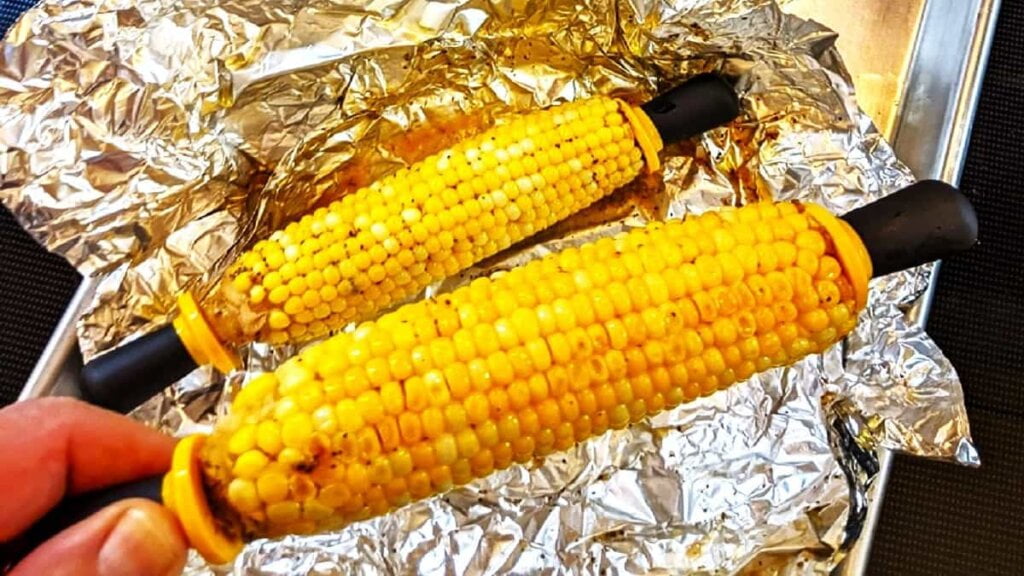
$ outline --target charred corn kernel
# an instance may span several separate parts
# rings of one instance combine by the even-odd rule
[[[659,411],[714,392],[755,373],[826,348],[853,329],[870,275],[862,245],[835,219],[810,206],[781,205],[773,210],[756,205],[678,222],[659,223],[536,260],[501,276],[476,280],[441,297],[411,304],[315,345],[258,382],[265,397],[242,396],[202,448],[210,497],[234,512],[247,539],[295,528],[334,529],[352,520],[378,514],[505,467],[538,458],[610,429],[620,429]],[[421,208],[417,223],[439,214],[445,201],[443,194]],[[510,187],[489,192],[488,202],[512,206]]]
[[[302,502],[307,500],[316,494],[316,486],[308,475],[300,474],[293,475],[289,483],[290,491],[295,500]]]
[[[277,457],[277,462],[289,466],[303,464],[306,460],[305,455],[296,448],[288,447],[284,447]]]
[[[508,119],[453,147],[426,158],[311,213],[262,240],[232,264],[209,305],[216,311],[214,331],[227,344],[238,345],[255,339],[278,342],[319,338],[333,328],[362,320],[444,278],[570,216],[636,178],[644,168],[657,169],[661,140],[645,113],[624,102],[599,96]],[[497,293],[493,309],[506,320],[496,325],[495,344],[506,350],[537,335],[520,329],[512,315],[520,299],[513,293]],[[544,328],[568,330],[579,320],[566,302],[540,315]],[[571,296],[576,284],[571,277],[558,279],[553,295]],[[809,235],[800,240],[808,251],[819,247]],[[580,268],[582,259],[565,258],[569,268]],[[455,333],[456,323],[448,322],[440,333]],[[618,288],[615,304],[629,304]],[[466,352],[464,343],[455,342],[454,350]],[[720,243],[727,244],[732,238],[726,233]]]

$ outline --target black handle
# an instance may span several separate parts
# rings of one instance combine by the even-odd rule
[[[161,489],[163,476],[159,475],[131,483],[118,485],[66,499],[26,531],[11,541],[0,543],[0,573],[4,573],[14,566],[40,545],[61,532],[113,503],[130,498],[142,498],[161,503]]]
[[[126,414],[198,367],[172,325],[168,325],[118,347],[98,357],[85,365],[82,370],[80,383],[83,399],[93,404]]]
[[[964,195],[955,188],[941,181],[925,180],[847,214],[841,217],[854,228],[864,243],[870,256],[875,277],[911,268],[950,256],[973,246],[978,239],[978,223],[974,209]]]
[[[715,74],[708,73],[693,77],[682,84],[658,96],[640,107],[652,121],[665,144],[682,141],[732,121],[739,115],[740,108],[738,95],[730,84],[723,78]]]

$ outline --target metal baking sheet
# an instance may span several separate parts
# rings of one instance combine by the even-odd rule
[[[797,15],[819,21],[839,33],[838,46],[855,81],[860,104],[894,145],[897,155],[921,178],[935,178],[958,183],[999,2],[992,0],[792,0],[783,4],[785,9]],[[87,278],[80,286],[22,392],[20,399],[51,395],[77,396],[77,375],[82,364],[73,326],[94,285]],[[842,567],[842,574],[864,574],[891,460],[887,454],[882,457],[883,468],[871,490],[873,504],[863,536]],[[930,290],[916,311],[918,321],[925,322],[931,299]]]
[[[913,171],[919,179],[936,178],[955,184],[959,183],[986,63],[1001,0],[906,0],[899,2],[884,0],[794,0],[786,6],[794,13],[822,22],[839,33],[838,47],[854,79],[860,104],[892,143],[897,154]],[[841,573],[847,576],[865,574],[871,547],[892,462],[892,453],[880,454],[881,469],[869,493],[871,505],[861,538],[842,566]],[[926,323],[940,266],[936,266],[924,298],[914,311],[917,323]]]

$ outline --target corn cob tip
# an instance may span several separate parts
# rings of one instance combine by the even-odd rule
[[[171,468],[164,478],[161,494],[164,505],[172,511],[181,523],[191,546],[210,563],[216,565],[224,564],[233,560],[241,550],[243,545],[239,538],[228,534],[220,527],[209,505],[205,491],[200,463],[200,452],[207,437],[200,435],[194,435],[182,439],[177,445],[173,455]]]

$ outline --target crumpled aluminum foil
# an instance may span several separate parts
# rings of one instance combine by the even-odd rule
[[[475,273],[489,273],[580,241],[648,221],[767,198],[813,200],[841,213],[910,184],[913,178],[859,107],[830,30],[786,14],[771,0],[422,0],[249,2],[244,0],[46,0],[12,28],[0,58],[0,198],[35,237],[83,271],[103,278],[77,329],[86,358],[164,322],[179,289],[206,286],[244,244],[320,201],[358,186],[504,113],[600,92],[641,99],[697,71],[718,70],[737,79],[745,111],[739,122],[667,151],[662,187],[632,186],[514,253],[506,253],[428,292],[450,288]],[[957,373],[935,345],[907,315],[926,288],[930,266],[874,280],[871,301],[855,333],[826,353],[762,375],[626,431],[609,433],[534,467],[517,466],[447,494],[329,535],[253,542],[227,572],[236,574],[565,573],[825,574],[857,537],[866,509],[865,491],[877,469],[876,451],[881,447],[976,465]],[[207,429],[246,374],[217,377],[202,369],[135,412],[136,417],[177,435]],[[254,344],[243,351],[249,371],[271,368],[292,351]],[[193,557],[189,575],[215,571]]]

